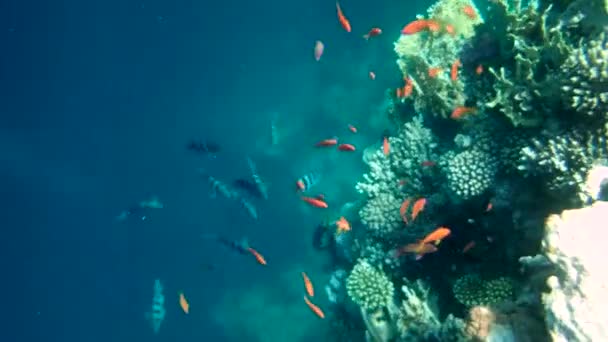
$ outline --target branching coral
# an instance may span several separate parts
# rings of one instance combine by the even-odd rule
[[[454,284],[452,289],[455,297],[460,303],[468,307],[480,305],[487,305],[499,303],[513,297],[513,282],[508,278],[503,277],[487,281],[474,274],[468,274],[459,278]]]
[[[394,287],[391,281],[382,270],[376,269],[362,258],[354,267],[346,281],[346,287],[348,295],[355,303],[365,310],[372,311],[381,308],[386,307],[393,302]]]

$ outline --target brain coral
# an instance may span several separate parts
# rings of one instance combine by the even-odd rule
[[[350,298],[364,310],[374,310],[379,308],[386,307],[393,301],[394,287],[392,283],[384,272],[373,267],[362,258],[354,267],[347,279],[346,284],[347,292]]]

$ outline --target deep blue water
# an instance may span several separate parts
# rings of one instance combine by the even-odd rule
[[[52,1],[8,0],[0,4],[0,144],[2,159],[2,256],[4,298],[0,316],[7,341],[122,341],[154,338],[143,314],[150,309],[153,281],[158,278],[165,282],[168,314],[157,340],[174,341],[228,341],[220,327],[208,322],[216,301],[228,291],[236,291],[302,261],[303,252],[309,249],[311,230],[322,217],[301,209],[301,204],[293,194],[294,180],[319,162],[338,180],[333,191],[345,201],[354,199],[353,186],[362,169],[359,157],[345,164],[325,161],[308,146],[354,120],[363,133],[358,141],[362,146],[376,143],[382,128],[367,126],[367,107],[344,115],[344,121],[327,113],[327,91],[336,84],[352,90],[358,102],[381,103],[384,89],[400,82],[391,47],[402,25],[429,5],[429,1],[343,1],[341,5],[353,24],[353,33],[347,35],[338,24],[333,0],[285,1]],[[231,179],[247,173],[244,157],[250,154],[271,186],[271,199],[257,203],[261,218],[255,223],[236,206],[207,197],[208,185],[195,174],[199,166],[221,178]],[[225,249],[196,238],[203,232],[217,232],[236,239],[246,234],[270,262],[264,269]],[[147,221],[116,224],[113,219],[121,210],[151,195],[158,195],[167,208],[153,212]],[[286,131],[297,132],[282,142],[283,154],[268,157],[256,143],[268,135],[271,112],[279,112]],[[216,159],[199,159],[184,149],[189,138],[208,138],[222,144],[223,150]],[[188,293],[193,312],[188,316],[181,315],[174,296],[180,288]],[[359,37],[372,26],[381,26],[385,33],[369,45]],[[312,48],[316,39],[323,40],[327,49],[320,64],[312,59]],[[372,85],[359,66],[372,65],[379,77]],[[217,263],[221,269],[213,272],[201,271],[200,264],[206,261]]]

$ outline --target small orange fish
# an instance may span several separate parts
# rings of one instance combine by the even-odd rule
[[[258,263],[262,265],[266,265],[267,263],[264,257],[258,252],[254,249],[250,247],[246,249],[256,258],[256,259]]]
[[[405,80],[406,83],[404,87],[403,86],[402,96],[405,97],[409,97],[411,94],[413,90],[413,82],[411,78],[407,77]]]
[[[445,27],[446,32],[452,36],[454,36],[456,34],[454,26],[450,24],[447,24]]]
[[[383,152],[385,156],[389,156],[388,155],[390,152],[390,144],[389,139],[388,137],[384,137],[383,140]]]
[[[323,312],[319,307],[314,304],[305,296],[304,295],[304,300],[308,307],[319,317],[323,319],[325,316]]]
[[[357,133],[357,128],[354,126],[350,124],[349,123],[348,128],[352,133]]]
[[[482,74],[484,70],[483,65],[480,64],[476,67],[475,72],[477,75],[481,75]]]
[[[463,254],[467,252],[473,248],[474,248],[476,244],[475,241],[471,241],[465,245],[462,251]]]
[[[379,35],[383,32],[382,31],[380,28],[374,27],[368,33],[364,35],[363,36],[364,39],[368,40],[372,37],[374,37]]]
[[[438,76],[442,71],[443,69],[439,67],[430,67],[428,71],[428,75],[430,78],[434,78]]]
[[[421,162],[421,166],[426,167],[431,167],[436,166],[436,163],[432,161],[428,160]]]
[[[452,113],[450,117],[455,120],[462,118],[465,114],[474,113],[476,112],[476,109],[472,107],[458,106],[460,107],[455,108]]]
[[[492,202],[488,202],[485,212],[488,212],[492,210],[493,209],[493,205]]]
[[[427,20],[427,27],[430,31],[435,33],[440,31],[441,27],[439,23],[437,21],[433,20]]]
[[[463,7],[463,13],[468,17],[473,20],[477,18],[477,14],[474,8],[470,5],[467,5]]]
[[[349,21],[348,20],[344,15],[338,2],[336,2],[337,13],[339,21],[342,26],[347,32],[351,32],[351,26]]]
[[[429,28],[429,25],[428,20],[422,19],[418,19],[411,22],[404,26],[401,32],[402,34],[407,35],[415,34],[420,32]]]
[[[179,304],[184,313],[187,314],[189,313],[189,304],[183,292],[179,292]]]
[[[349,222],[342,216],[337,222],[336,220],[337,232],[338,234],[349,231],[351,230],[351,226]]]
[[[399,250],[395,253],[395,257],[399,257],[404,253],[412,253],[416,254],[416,261],[426,254],[433,253],[438,250],[436,246],[432,244],[416,243],[412,243],[406,245]]]
[[[440,227],[435,230],[426,236],[426,237],[420,242],[424,244],[433,242],[437,245],[446,237],[450,235],[451,232],[450,229],[444,227]]]
[[[375,80],[376,76],[376,74],[372,71],[369,72],[369,77],[371,80]]]
[[[337,145],[338,141],[336,138],[331,138],[329,139],[325,139],[320,141],[315,144],[315,147],[325,147]]]
[[[408,224],[407,215],[407,211],[409,207],[411,200],[410,198],[406,198],[402,203],[401,207],[399,212],[401,217],[405,224]]]
[[[458,77],[458,69],[461,65],[461,61],[458,59],[456,59],[453,63],[451,67],[450,77],[452,81],[456,81]]]
[[[354,145],[350,144],[341,144],[338,146],[338,150],[343,151],[355,151],[356,149]]]
[[[305,272],[301,272],[301,274],[303,278],[304,283],[307,294],[311,297],[314,297],[314,288],[309,278]]]
[[[422,199],[418,199],[414,204],[412,208],[411,220],[414,221],[421,211],[423,211],[426,203],[426,199],[424,198],[420,198]]]
[[[328,208],[328,204],[322,199],[318,198],[306,197],[305,196],[301,197],[302,200],[314,207],[321,208]]]

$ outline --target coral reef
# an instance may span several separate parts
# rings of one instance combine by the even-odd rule
[[[468,307],[483,305],[488,305],[500,303],[513,297],[513,283],[510,279],[503,277],[487,281],[483,279],[478,275],[474,274],[467,274],[457,279],[453,286],[453,293],[455,298],[462,304]]]
[[[456,154],[452,153],[448,153],[444,156],[445,162],[445,166],[443,169],[446,174],[448,188],[457,198],[467,200],[471,198],[482,194],[493,184],[497,169],[497,162],[491,155],[482,151],[474,149],[470,149]]]
[[[394,290],[394,285],[382,270],[377,269],[372,266],[364,259],[360,259],[351,272],[346,281],[347,293],[351,300],[365,310],[372,311],[377,309],[386,307],[393,302]]]

